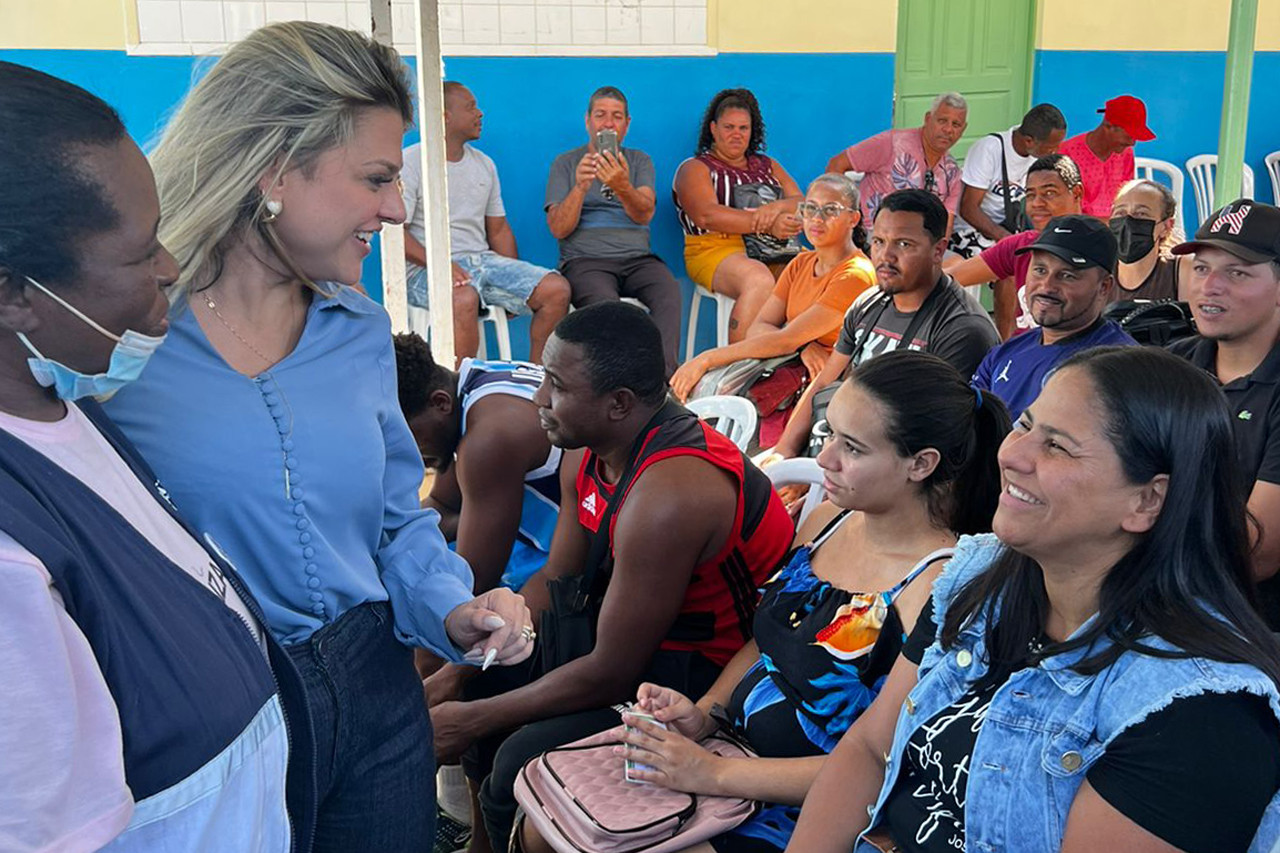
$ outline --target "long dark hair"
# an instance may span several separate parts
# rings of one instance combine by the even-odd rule
[[[1083,370],[1091,382],[1094,402],[1105,414],[1105,431],[1131,483],[1144,483],[1163,473],[1169,477],[1164,504],[1154,525],[1110,571],[1100,587],[1098,618],[1075,639],[1048,645],[1028,660],[1029,643],[1041,637],[1049,605],[1040,567],[1028,557],[1006,547],[990,569],[967,583],[948,607],[941,636],[943,647],[954,646],[962,629],[984,614],[990,669],[983,682],[1001,683],[1014,671],[1049,656],[1083,648],[1091,651],[1072,668],[1085,676],[1101,672],[1128,650],[1160,657],[1197,657],[1256,666],[1280,686],[1280,644],[1251,606],[1253,596],[1244,480],[1237,466],[1230,416],[1223,396],[1207,375],[1187,362],[1161,350],[1147,347],[1106,347],[1083,351],[1066,361],[1059,370]],[[1145,641],[1157,636],[1180,651],[1154,649]]]
[[[49,285],[70,285],[76,280],[80,259],[77,247],[84,238],[113,228],[120,218],[117,210],[105,194],[100,183],[80,166],[84,146],[111,147],[128,137],[118,114],[105,102],[80,87],[37,70],[7,62],[0,62],[0,265],[19,277],[27,275]]]
[[[705,153],[711,149],[713,142],[709,124],[719,119],[724,112],[730,109],[746,110],[749,114],[751,123],[751,133],[746,151],[747,155],[762,153],[765,149],[765,124],[756,98],[752,92],[746,88],[724,89],[713,97],[703,116],[695,154]]]
[[[898,349],[867,361],[855,368],[849,380],[877,400],[887,414],[886,435],[895,443],[900,456],[909,457],[929,447],[938,450],[941,460],[923,484],[932,521],[939,526],[961,534],[989,532],[1001,488],[996,453],[1011,425],[1009,413],[1000,398],[974,391],[952,365],[934,354]]]

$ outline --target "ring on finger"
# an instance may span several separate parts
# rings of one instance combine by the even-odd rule
[[[536,638],[536,631],[529,625],[525,625],[521,630],[521,637],[527,642],[533,642]]]

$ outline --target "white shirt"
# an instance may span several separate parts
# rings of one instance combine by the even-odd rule
[[[964,185],[987,190],[979,207],[993,222],[1000,224],[1005,217],[1003,186],[1001,167],[1001,147],[1004,151],[1012,202],[1017,206],[1025,195],[1025,182],[1027,171],[1037,158],[1019,155],[1013,148],[1012,136],[1017,127],[1001,132],[998,140],[992,135],[988,134],[975,141],[966,155],[962,175]],[[972,232],[977,229],[957,216],[956,230],[960,233]]]

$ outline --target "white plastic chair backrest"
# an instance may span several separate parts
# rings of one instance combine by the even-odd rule
[[[1216,154],[1201,154],[1187,160],[1186,167],[1195,194],[1198,218],[1197,223],[1203,223],[1216,208],[1215,199],[1215,174],[1218,158]],[[1250,166],[1243,164],[1242,197],[1254,197],[1254,174]]]
[[[775,488],[787,485],[806,484],[810,486],[799,516],[797,527],[802,524],[813,509],[820,503],[824,496],[822,487],[823,473],[816,460],[809,458],[792,458],[775,462],[762,469]]]
[[[1135,161],[1135,178],[1151,180],[1168,186],[1174,195],[1176,206],[1175,218],[1180,225],[1185,215],[1184,198],[1185,177],[1181,169],[1174,163],[1153,158],[1137,157]]]
[[[758,414],[754,404],[746,398],[728,395],[717,395],[696,399],[687,403],[686,407],[704,420],[715,421],[714,427],[716,431],[726,436],[745,452],[754,437],[758,419]]]
[[[1265,165],[1270,176],[1273,192],[1273,198],[1272,203],[1275,205],[1280,205],[1280,149],[1267,155],[1264,159]]]

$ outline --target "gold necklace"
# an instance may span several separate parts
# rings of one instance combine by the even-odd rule
[[[207,306],[223,326],[244,346],[254,353],[268,366],[273,365],[275,361],[267,357],[240,334],[237,330],[218,310],[215,303],[206,290],[202,295]]]

